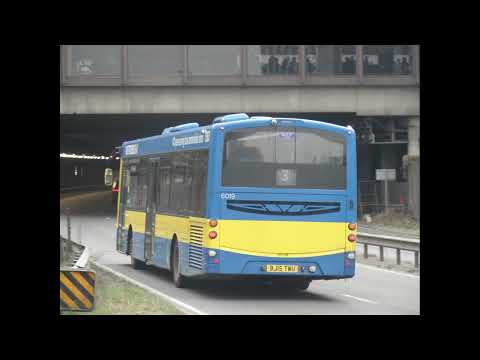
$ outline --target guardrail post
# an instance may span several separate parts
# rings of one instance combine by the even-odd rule
[[[68,207],[65,211],[67,224],[67,240],[70,241],[71,239],[71,228],[70,217],[69,210]]]
[[[68,254],[69,256],[72,254],[72,250],[71,233],[71,228],[70,213],[70,209],[68,208],[66,209],[67,223],[67,248]]]
[[[415,257],[415,267],[419,268],[419,258],[420,252],[419,243],[419,239],[409,238],[405,238],[383,235],[364,233],[359,232],[358,235],[358,243],[364,245],[363,257],[368,259],[368,245],[378,246],[380,255],[380,261],[385,261],[384,250],[386,248],[391,248],[396,250],[396,264],[401,266],[401,251],[410,251],[414,253]]]
[[[80,222],[78,225],[77,223],[78,227],[78,235],[77,240],[79,244],[82,244],[82,227]]]

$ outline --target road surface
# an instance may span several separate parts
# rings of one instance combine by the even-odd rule
[[[151,287],[206,314],[296,314],[300,315],[327,314],[420,314],[420,277],[416,275],[385,270],[357,263],[356,274],[353,279],[328,281],[313,281],[307,291],[294,293],[286,293],[275,291],[269,288],[243,282],[207,281],[199,282],[189,289],[178,289],[172,284],[169,271],[152,268],[145,270],[134,270],[130,264],[130,258],[115,251],[114,211],[112,206],[111,195],[109,191],[64,195],[60,201],[61,208],[70,208],[72,229],[71,234],[73,240],[81,242],[90,248],[91,257],[99,263],[109,267],[141,283]],[[60,216],[60,232],[64,237],[67,233],[65,216]]]

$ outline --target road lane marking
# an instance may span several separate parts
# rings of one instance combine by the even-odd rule
[[[356,300],[360,301],[374,304],[378,304],[379,303],[371,300],[358,297],[347,294],[342,294],[343,296],[355,299]]]
[[[208,315],[207,313],[199,310],[183,302],[161,292],[147,285],[143,284],[138,281],[131,278],[130,277],[116,271],[107,266],[100,264],[95,261],[91,260],[94,265],[123,279],[147,291],[156,295],[164,298],[167,300],[176,304],[180,307],[194,314],[199,315]]]
[[[390,270],[379,268],[370,265],[362,264],[357,262],[357,266],[366,268],[379,271],[396,274],[402,276],[408,277],[415,278],[419,279],[421,277],[418,275],[408,274]]]

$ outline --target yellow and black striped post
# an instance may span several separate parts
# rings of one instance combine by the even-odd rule
[[[76,269],[70,268],[68,269],[60,269],[60,311],[93,311],[95,300],[95,271],[84,269]]]

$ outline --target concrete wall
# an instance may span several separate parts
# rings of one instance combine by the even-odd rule
[[[370,180],[374,176],[373,172],[374,164],[374,146],[366,144],[357,144],[357,172],[359,180]]]
[[[389,204],[395,205],[399,205],[401,202],[401,197],[406,200],[408,197],[408,191],[409,185],[407,182],[403,182],[391,181],[388,185],[388,196]],[[384,197],[385,193],[384,186],[384,181],[377,181],[377,187],[379,203],[383,205],[384,203]]]
[[[85,186],[96,185],[104,185],[104,174],[105,168],[109,166],[107,161],[82,159],[60,158],[60,188],[65,188]],[[74,167],[77,166],[78,171],[76,177],[74,174]]]
[[[60,95],[60,114],[96,114],[109,113],[113,114],[134,113],[209,113],[258,112],[276,113],[281,112],[346,112],[369,116],[400,115],[419,116],[419,88],[415,86],[398,86],[394,87],[382,86],[314,86],[222,87],[218,86],[160,87],[62,87]]]

